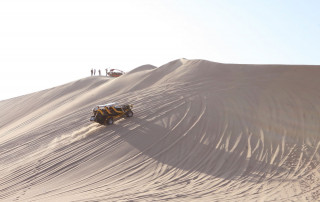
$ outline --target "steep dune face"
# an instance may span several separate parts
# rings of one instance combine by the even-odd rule
[[[154,201],[161,200],[184,201],[230,201],[259,200],[272,201],[276,200],[315,201],[320,199],[320,114],[320,79],[320,66],[250,65],[223,64],[200,60],[190,60],[183,59],[173,61],[158,68],[143,66],[115,79],[100,77],[85,78],[62,86],[0,102],[0,199],[6,201],[18,200],[25,201]],[[111,126],[104,126],[89,122],[90,110],[96,105],[114,101],[132,103],[134,107],[134,117],[120,120]]]

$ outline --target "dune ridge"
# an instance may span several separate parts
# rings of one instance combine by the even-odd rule
[[[254,65],[217,63],[204,60],[177,59],[157,68],[151,65],[141,66],[118,78],[112,79],[105,77],[88,77],[64,85],[0,102],[0,201],[159,201],[163,200],[178,201],[315,201],[320,200],[320,104],[320,66],[294,65]],[[89,122],[91,110],[95,105],[109,102],[126,102],[134,105],[134,117],[126,119],[121,119],[111,126],[104,126]]]

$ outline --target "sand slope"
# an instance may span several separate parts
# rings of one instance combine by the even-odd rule
[[[252,65],[221,64],[202,60],[179,59],[157,68],[150,65],[142,66],[115,80],[104,77],[89,77],[50,89],[0,102],[0,201],[158,201],[162,200],[181,201],[320,201],[320,66]],[[96,104],[103,104],[112,101],[134,103],[134,117],[117,121],[113,126],[103,126],[89,122],[91,110]]]

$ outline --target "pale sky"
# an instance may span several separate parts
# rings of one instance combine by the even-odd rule
[[[148,64],[159,66],[178,58],[201,59],[226,63],[265,64],[305,64],[320,65],[320,1],[316,0],[31,0],[0,0],[0,100],[22,95],[53,87],[89,76],[91,68],[101,69],[105,76],[104,68],[116,68],[128,71],[141,65]]]

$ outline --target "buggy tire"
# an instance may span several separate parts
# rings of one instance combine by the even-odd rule
[[[128,117],[132,117],[133,116],[133,112],[131,110],[127,112],[126,113],[127,118]]]
[[[107,119],[106,120],[106,124],[108,125],[112,125],[113,123],[114,122],[112,117]]]
[[[100,123],[98,124],[103,124],[104,120],[103,116],[101,114],[97,114],[96,118],[96,122]]]

